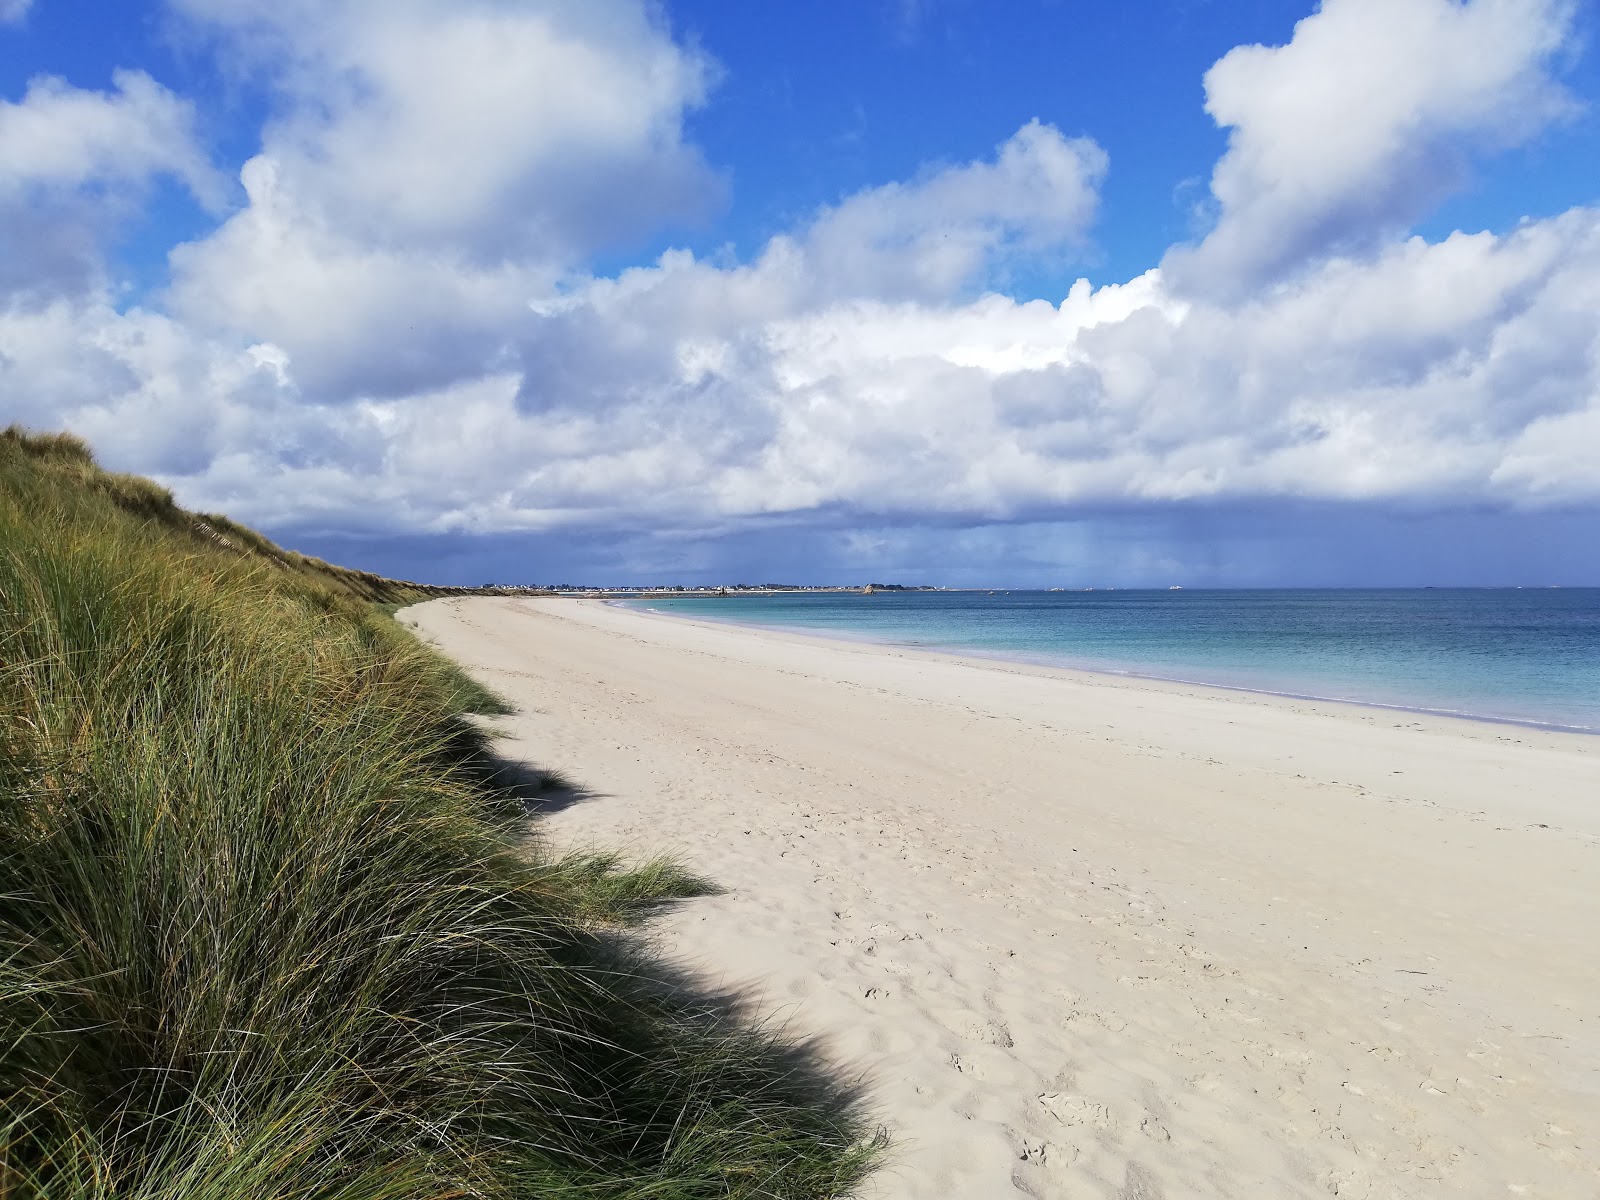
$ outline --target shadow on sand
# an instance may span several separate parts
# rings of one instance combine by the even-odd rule
[[[605,798],[606,794],[592,790],[557,771],[538,767],[528,763],[491,755],[489,781],[492,786],[519,802],[530,817],[555,813],[589,800]]]
[[[714,884],[684,871],[685,888],[637,898],[624,921],[592,926],[578,937],[582,947],[577,956],[611,996],[615,1024],[607,1033],[619,1085],[613,1097],[623,1121],[650,1125],[661,1113],[628,1112],[636,1104],[683,1108],[675,1119],[693,1125],[710,1114],[696,1111],[707,1098],[738,1096],[739,1122],[775,1142],[790,1143],[793,1164],[813,1160],[820,1171],[812,1183],[817,1195],[846,1194],[870,1170],[882,1165],[890,1143],[873,1107],[862,1067],[832,1057],[820,1040],[767,1013],[759,986],[725,986],[664,955],[647,922],[653,914],[717,891]],[[606,797],[559,772],[490,753],[480,758],[486,781],[531,818],[558,812],[584,801]],[[618,863],[620,855],[575,855],[599,863]],[[537,821],[529,822],[533,841],[538,841]]]

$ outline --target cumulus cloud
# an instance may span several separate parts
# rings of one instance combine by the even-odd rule
[[[806,266],[823,289],[834,295],[943,298],[1002,264],[1007,257],[1039,254],[1081,241],[1095,216],[1099,186],[1109,163],[1104,151],[1089,138],[1066,139],[1055,128],[1032,120],[998,148],[994,159],[937,170],[910,184],[891,184],[860,192],[816,218],[803,239]],[[786,239],[767,249],[770,257],[790,252],[793,244]]]
[[[526,307],[596,249],[716,207],[723,185],[681,133],[685,112],[703,102],[712,69],[705,57],[674,42],[649,5],[434,0],[355,0],[341,4],[252,0],[178,0],[177,7],[250,69],[264,73],[281,107],[241,175],[249,203],[217,232],[174,253],[173,308],[199,329],[270,341],[288,353],[298,383],[317,399],[430,390],[483,372]]]
[[[527,411],[578,410],[606,420],[618,406],[654,396],[669,422],[684,408],[714,410],[711,400],[686,402],[676,388],[680,377],[708,394],[725,385],[746,396],[755,376],[776,366],[772,349],[807,313],[850,312],[865,303],[946,304],[1003,269],[1013,254],[1055,252],[1082,240],[1095,208],[1095,186],[1106,164],[1103,152],[1090,141],[1067,139],[1053,128],[1032,121],[997,147],[992,158],[930,171],[913,183],[869,189],[818,213],[807,227],[774,238],[751,263],[725,268],[681,251],[668,252],[656,266],[625,271],[616,279],[595,279],[535,306],[536,317],[518,327],[517,356],[526,371],[521,403]],[[897,336],[890,330],[870,329],[882,352],[892,354]]]
[[[1174,296],[1158,272],[1096,292],[1081,282],[1059,306],[992,295],[959,306],[858,300],[780,314],[755,325],[715,303],[735,288],[759,289],[759,270],[721,272],[681,256],[616,284],[600,284],[553,320],[544,354],[571,370],[543,397],[537,371],[526,383],[528,420],[589,427],[589,440],[566,443],[560,486],[600,494],[622,477],[651,490],[653,509],[711,516],[845,509],[907,518],[938,513],[1007,520],[1078,508],[1261,497],[1525,504],[1600,497],[1600,485],[1578,451],[1559,456],[1554,420],[1578,434],[1600,404],[1600,357],[1590,315],[1600,295],[1600,214],[1582,210],[1511,233],[1395,243],[1369,263],[1329,260],[1294,286],[1241,305]],[[607,354],[617,330],[655,331],[654,353]],[[625,473],[628,447],[664,449],[670,469]],[[571,399],[578,378],[601,384]]]
[[[754,521],[1028,522],[1064,515],[1258,500],[1518,508],[1600,501],[1593,465],[1600,373],[1592,315],[1600,301],[1600,213],[1580,210],[1512,232],[1395,243],[1367,264],[1335,259],[1268,298],[1239,305],[1174,297],[1157,272],[1098,291],[1080,283],[1060,305],[990,296],[959,304],[838,300],[789,310],[767,296],[768,317],[752,321],[738,297],[765,295],[759,268],[717,269],[682,255],[616,282],[602,281],[530,324],[546,337],[518,348],[513,369],[436,392],[342,406],[284,407],[274,419],[308,430],[299,461],[274,448],[192,477],[187,486],[213,503],[240,502],[287,522],[296,510],[376,528],[491,531],[640,526],[721,534]]]
[[[193,106],[139,71],[115,72],[112,91],[81,90],[53,77],[34,78],[20,102],[0,101],[0,291],[31,290],[52,295],[82,287],[98,268],[98,247],[109,227],[128,213],[149,181],[163,174],[180,180],[203,203],[216,207],[225,193],[221,177],[211,166],[195,138]]]
[[[120,70],[113,74],[114,92],[99,92],[76,88],[55,77],[33,79],[20,103],[0,101],[0,195],[14,196],[32,187],[72,188],[100,182],[138,182],[160,173],[173,174],[201,199],[214,205],[220,201],[222,183],[195,142],[193,127],[193,107],[139,71]]]
[[[265,132],[262,156],[287,192],[328,224],[364,241],[440,249],[485,262],[532,254],[569,263],[642,229],[701,212],[720,196],[720,183],[681,133],[684,113],[704,101],[711,70],[705,57],[676,43],[645,4],[508,3],[503,0],[351,0],[340,5],[291,0],[176,0],[176,7],[266,71],[283,105]]]
[[[550,288],[555,269],[534,262],[479,266],[452,255],[357,238],[308,209],[299,195],[284,185],[272,160],[257,156],[241,172],[248,204],[205,240],[175,248],[169,303],[195,333],[214,338],[268,342],[283,352],[287,369],[312,401],[423,393],[456,380],[483,374],[508,338],[507,330],[525,314],[528,297]]]
[[[1207,77],[1211,112],[1235,131],[1213,182],[1221,213],[1213,235],[1132,281],[1096,288],[1081,279],[1059,303],[1015,300],[998,291],[1017,260],[1077,253],[1091,234],[1106,157],[1096,144],[1031,120],[977,161],[947,164],[843,198],[738,263],[676,251],[607,279],[582,272],[589,253],[653,218],[660,196],[714,204],[718,183],[680,132],[715,72],[638,4],[180,1],[246,69],[263,73],[280,108],[242,172],[245,200],[214,232],[176,251],[165,308],[118,311],[98,289],[0,310],[0,392],[23,420],[78,428],[129,467],[160,472],[189,500],[281,528],[399,536],[636,529],[688,539],[786,529],[875,531],[840,561],[895,552],[895,528],[1003,523],[1041,531],[1070,523],[1085,555],[1090,517],[1252,504],[1514,509],[1600,505],[1600,339],[1600,211],[1579,209],[1508,230],[1425,241],[1402,232],[1484,147],[1526,136],[1564,104],[1546,69],[1568,9],[1536,0],[1329,0],[1285,48],[1236,50]],[[176,139],[166,156],[19,155],[72,189],[158,170],[203,179]],[[596,189],[617,192],[611,209],[585,210]],[[1154,552],[1139,570],[1164,571],[1176,561]]]
[[[1551,75],[1552,57],[1572,26],[1573,0],[1327,0],[1316,13],[1298,23],[1291,43],[1280,47],[1240,46],[1223,57],[1205,76],[1206,110],[1231,136],[1210,184],[1219,211],[1216,227],[1197,248],[1169,254],[1168,273],[1189,286],[1246,293],[1325,253],[1368,251],[1402,231],[1467,180],[1474,150],[1499,149],[1524,139],[1574,106]]]

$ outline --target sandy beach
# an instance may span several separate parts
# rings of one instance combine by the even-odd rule
[[[1480,1197],[1600,1196],[1600,738],[992,662],[654,616],[587,601],[479,598],[432,601],[400,615],[516,705],[503,752],[564,774],[591,794],[543,816],[555,841],[678,853],[728,891],[680,905],[656,924],[666,949],[711,979],[750,991],[763,1010],[820,1039],[845,1072],[863,1077],[895,1149],[865,1197]]]

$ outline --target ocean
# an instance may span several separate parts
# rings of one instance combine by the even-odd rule
[[[1600,733],[1600,588],[1440,589],[1080,591],[801,593],[692,599],[643,599],[626,604],[666,613],[1097,671]]]

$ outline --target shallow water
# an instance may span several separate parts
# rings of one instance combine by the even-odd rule
[[[763,596],[628,601],[630,605],[663,612],[1105,671],[1600,732],[1600,588],[1558,589],[1123,590],[1084,592],[1001,592],[782,593]]]

